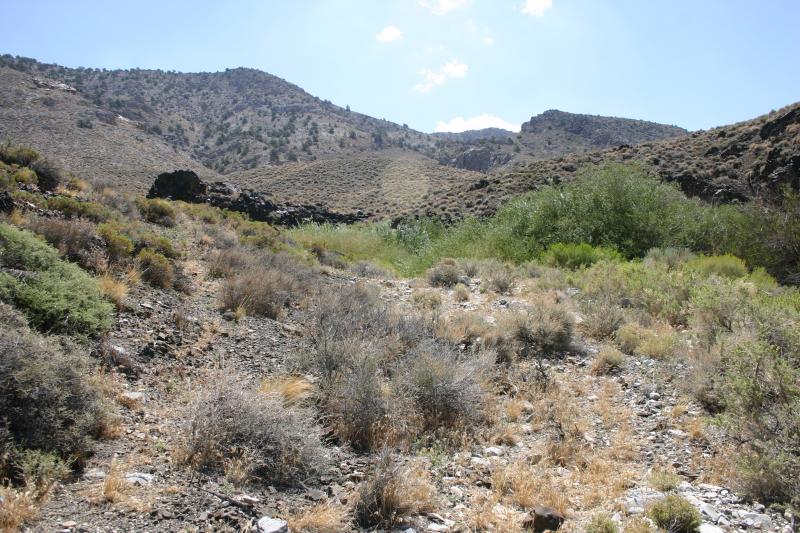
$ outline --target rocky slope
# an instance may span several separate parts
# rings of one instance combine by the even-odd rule
[[[436,204],[435,212],[448,219],[455,213],[481,215],[489,214],[511,196],[570,179],[584,166],[607,162],[636,161],[651,168],[667,181],[675,182],[689,195],[716,202],[748,201],[757,198],[773,201],[786,186],[796,191],[800,188],[800,102],[755,119],[671,139],[632,145],[623,145],[607,150],[575,154],[530,163],[504,173],[499,172],[488,176],[484,187],[478,188],[466,183],[427,196],[425,200]],[[447,202],[436,200],[449,197]],[[420,209],[419,215],[429,213]]]

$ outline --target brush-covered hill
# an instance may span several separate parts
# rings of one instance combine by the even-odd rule
[[[222,173],[290,162],[312,161],[316,159],[396,148],[434,155],[438,140],[431,136],[391,122],[370,117],[310,95],[299,87],[270,74],[254,69],[237,68],[215,73],[183,73],[135,69],[126,70],[76,69],[40,63],[32,59],[1,56],[0,66],[67,84],[96,107],[126,118],[153,138],[194,159],[210,169]],[[99,120],[90,112],[83,118],[86,125],[93,125]]]
[[[769,201],[779,198],[784,188],[800,190],[800,102],[751,120],[666,140],[630,145],[536,161],[505,173],[497,172],[488,177],[483,187],[476,187],[472,184],[461,184],[452,189],[440,191],[424,200],[436,204],[435,211],[445,218],[451,218],[456,211],[461,215],[485,215],[493,213],[498,206],[511,197],[546,185],[570,180],[582,167],[610,162],[635,161],[649,167],[665,180],[677,183],[686,194],[715,202],[738,202],[760,198]]]
[[[448,156],[442,162],[466,169],[484,171],[506,171],[534,161],[616,147],[620,145],[636,145],[642,143],[669,139],[689,134],[687,130],[679,127],[640,120],[570,113],[557,110],[548,110],[524,123],[518,133],[493,128],[455,133],[436,133],[437,136],[469,145],[466,151],[452,145],[441,147]]]

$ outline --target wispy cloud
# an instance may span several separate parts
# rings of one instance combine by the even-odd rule
[[[419,4],[423,7],[430,10],[435,14],[440,15],[444,15],[450,12],[463,7],[467,4],[467,0],[419,0]]]
[[[522,13],[532,16],[538,17],[542,17],[548,9],[549,10],[552,6],[552,0],[525,0],[522,5],[521,8]]]
[[[413,87],[413,91],[419,93],[429,93],[434,87],[443,85],[448,79],[455,78],[460,78],[466,76],[469,66],[457,60],[453,60],[443,65],[439,70],[423,69],[420,73],[424,80]]]
[[[486,37],[483,37],[482,41],[485,46],[491,46],[494,44],[494,40],[493,37],[489,36],[484,36]]]
[[[515,132],[519,131],[520,127],[504,120],[492,114],[485,113],[475,116],[466,118],[460,117],[456,117],[449,121],[437,121],[435,132],[459,132],[489,128],[499,128]]]
[[[376,35],[376,39],[380,42],[384,43],[388,43],[400,40],[403,38],[403,32],[399,28],[390,25],[385,27]]]

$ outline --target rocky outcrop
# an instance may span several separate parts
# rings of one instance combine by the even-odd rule
[[[201,181],[197,174],[189,170],[179,170],[172,172],[165,172],[157,176],[147,195],[148,198],[166,198],[174,200],[180,200],[188,202],[195,202],[197,198],[203,197],[207,191],[207,187],[205,183]]]
[[[307,222],[345,224],[355,223],[369,218],[372,214],[359,211],[352,213],[341,213],[330,211],[320,204],[310,205],[276,204],[264,194],[247,189],[240,189],[231,184],[223,182],[205,183],[192,171],[185,170],[159,174],[148,194],[148,198],[165,198],[181,200],[191,203],[205,203],[217,207],[247,214],[252,220],[268,222],[273,225],[294,226]]]
[[[475,147],[470,148],[459,154],[452,160],[451,165],[457,168],[474,171],[486,172],[491,168],[502,165],[509,161],[511,157],[510,155],[497,152],[486,146]]]

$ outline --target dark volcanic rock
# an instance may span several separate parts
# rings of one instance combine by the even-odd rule
[[[563,515],[554,509],[547,507],[536,506],[525,520],[522,526],[527,530],[531,530],[537,533],[541,533],[545,531],[557,531],[566,519]]]
[[[198,202],[198,198],[205,196],[207,188],[206,184],[201,181],[197,174],[189,170],[179,170],[172,172],[166,172],[158,175],[150,189],[147,195],[148,198],[167,198],[175,200],[180,200],[188,202]]]
[[[195,173],[190,171],[177,171],[158,175],[147,197],[178,199],[193,203],[204,203],[224,209],[245,213],[253,220],[267,222],[274,225],[295,226],[305,222],[328,223],[352,223],[370,218],[371,214],[358,211],[354,213],[339,213],[330,211],[319,205],[305,205],[277,204],[263,194],[247,189],[239,189],[235,186],[225,182],[215,182],[209,185],[201,181]]]
[[[456,156],[451,165],[458,168],[475,171],[485,172],[494,167],[504,164],[510,159],[511,155],[496,152],[490,148],[485,146],[481,146],[468,149]]]
[[[15,208],[15,203],[13,197],[7,192],[3,192],[0,196],[0,212],[5,213],[10,212]]]

